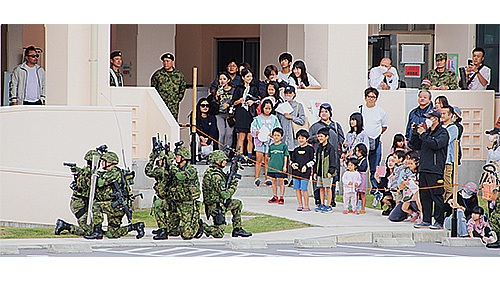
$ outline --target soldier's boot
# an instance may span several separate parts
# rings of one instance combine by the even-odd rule
[[[57,219],[55,229],[55,235],[60,235],[60,233],[64,230],[68,230],[69,232],[71,228],[71,224],[67,223],[64,221],[60,219]]]
[[[102,225],[98,224],[100,225],[95,225],[94,228],[93,233],[92,233],[89,235],[84,235],[83,237],[86,239],[103,239],[103,234]]]
[[[201,219],[199,219],[199,227],[198,231],[195,235],[194,238],[198,239],[201,238],[204,232],[203,229],[203,220]]]
[[[153,239],[156,240],[164,240],[168,239],[168,230],[165,228],[160,228],[162,229],[158,229],[157,234],[158,235],[153,236]]]
[[[247,232],[241,228],[234,228],[232,232],[232,237],[237,237],[239,236],[244,237],[248,237],[252,236],[252,233],[248,232]]]
[[[132,224],[128,226],[128,228],[129,232],[134,230],[137,231],[136,239],[138,239],[142,238],[145,234],[144,227],[145,227],[144,222],[140,222],[138,223]]]
[[[159,233],[161,229],[154,229],[156,230],[152,230],[152,234],[156,234],[155,235]]]

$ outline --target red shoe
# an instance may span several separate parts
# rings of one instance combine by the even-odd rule
[[[274,197],[269,200],[268,199],[268,203],[278,203],[278,197],[276,196],[272,196]]]
[[[278,204],[283,205],[284,204],[284,200],[285,199],[281,198],[278,200]]]

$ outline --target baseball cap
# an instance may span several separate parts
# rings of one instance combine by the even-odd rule
[[[174,61],[175,59],[174,60],[174,55],[170,53],[166,53],[162,55],[160,59],[161,59],[162,62],[165,58],[166,58],[170,59]]]
[[[286,87],[284,91],[286,94],[286,92],[295,93],[295,87],[293,86],[289,86],[291,85],[287,86]]]
[[[430,111],[422,115],[426,118],[434,117],[441,118],[441,112],[436,109],[431,109]]]
[[[118,50],[116,51],[111,52],[110,57],[112,59],[117,56],[122,56],[122,52]]]

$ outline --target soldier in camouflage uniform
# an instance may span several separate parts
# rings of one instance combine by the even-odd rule
[[[144,223],[142,222],[131,224],[127,226],[121,226],[122,220],[125,215],[125,210],[120,210],[121,204],[113,208],[112,203],[117,200],[110,194],[116,192],[113,187],[113,182],[116,181],[120,185],[130,194],[131,190],[122,170],[116,166],[119,162],[118,156],[114,152],[108,151],[101,158],[103,167],[106,172],[100,172],[96,187],[95,196],[95,201],[93,205],[93,218],[92,223],[93,229],[93,233],[89,235],[85,235],[84,238],[89,239],[102,239],[103,235],[102,224],[104,220],[104,213],[107,214],[108,220],[108,230],[105,235],[109,238],[118,238],[126,235],[131,231],[137,231],[136,239],[141,239],[144,235]]]
[[[191,158],[191,154],[188,148],[184,147],[180,147],[175,150],[175,153],[169,152],[167,159],[167,164],[170,168],[172,179],[172,184],[167,192],[167,196],[170,197],[174,204],[172,214],[169,218],[169,223],[172,223],[173,230],[178,228],[182,239],[188,240],[194,238],[200,238],[203,234],[203,222],[200,218],[200,203],[198,200],[201,194],[198,177],[197,169],[185,160]]]
[[[497,238],[497,242],[487,244],[486,247],[491,248],[500,248],[500,198],[499,196],[495,202],[495,205],[493,210],[490,215],[489,222],[492,231],[496,233]]]
[[[167,53],[161,56],[161,60],[164,66],[153,74],[151,78],[151,87],[154,87],[162,98],[166,105],[169,109],[175,119],[178,121],[179,105],[183,98],[186,88],[186,83],[184,75],[178,70],[173,67],[175,62],[173,54]]]
[[[157,222],[159,230],[153,230],[153,234],[157,234],[152,238],[155,240],[161,240],[168,239],[168,235],[177,236],[180,234],[178,229],[173,224],[174,221],[178,221],[178,219],[169,219],[169,216],[173,216],[171,209],[173,206],[167,191],[170,186],[171,177],[169,172],[165,167],[167,157],[164,152],[158,153],[152,152],[149,157],[149,161],[145,168],[145,174],[149,177],[154,178],[156,181],[153,187],[156,194],[153,199],[153,207],[152,211]]]
[[[120,68],[122,64],[122,52],[120,51],[113,51],[110,55],[110,86],[113,87],[120,87],[124,86],[123,83],[123,75],[120,71]]]
[[[227,177],[223,170],[227,163],[227,156],[222,150],[215,150],[209,157],[209,161],[212,163],[206,171],[203,177],[202,185],[203,197],[207,218],[213,217],[214,225],[210,226],[204,223],[204,233],[208,236],[212,235],[215,238],[222,238],[224,235],[225,225],[224,214],[231,211],[233,228],[232,237],[250,237],[252,234],[242,229],[241,219],[242,203],[239,199],[231,199],[237,188],[238,181],[234,180],[231,184],[230,188],[226,190]]]
[[[90,186],[91,177],[92,161],[94,155],[101,156],[97,150],[89,150],[83,159],[87,161],[87,166],[81,168],[76,166],[71,168],[72,172],[76,174],[76,180],[72,197],[70,203],[71,210],[77,219],[78,226],[66,222],[60,219],[56,220],[55,235],[60,235],[61,231],[67,230],[72,234],[81,236],[92,233],[92,229],[87,224],[87,215]]]
[[[446,69],[447,55],[446,53],[438,53],[435,58],[436,64],[436,68],[428,72],[424,77],[421,84],[421,89],[430,90],[454,90],[458,89],[458,83],[456,75],[452,70]]]

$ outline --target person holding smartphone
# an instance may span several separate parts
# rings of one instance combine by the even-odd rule
[[[472,56],[473,54],[472,60],[468,59],[468,67],[466,68],[467,80],[467,88],[470,90],[485,90],[490,83],[491,69],[483,64],[485,52],[483,48],[477,47],[472,52]]]

